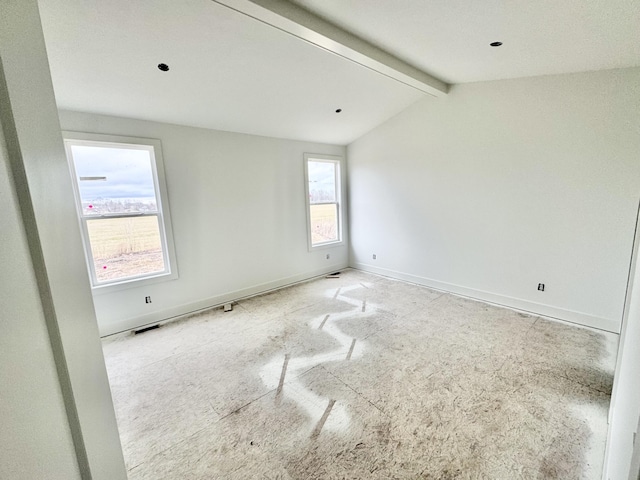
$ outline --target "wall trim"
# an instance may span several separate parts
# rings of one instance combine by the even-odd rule
[[[199,301],[181,305],[148,314],[114,322],[100,328],[100,336],[105,337],[125,332],[154,324],[162,324],[174,321],[199,312],[205,310],[221,306],[224,304],[275,291],[293,285],[306,282],[339,270],[349,268],[348,263],[344,262],[337,264],[333,264],[318,270],[296,274],[233,291],[213,296]]]
[[[493,293],[406,273],[357,262],[352,262],[351,268],[410,282],[420,285],[490,303],[530,313],[602,330],[616,334],[620,333],[620,323],[606,318],[593,316],[588,314],[503,295]]]

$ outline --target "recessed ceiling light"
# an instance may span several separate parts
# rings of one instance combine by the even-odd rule
[[[494,47],[498,47],[502,45],[503,43],[499,41],[494,42],[490,43],[490,46]]]
[[[335,112],[337,113],[341,113],[342,111],[342,109],[341,108],[337,108]]]
[[[169,71],[169,67],[168,65],[164,63],[161,63],[157,65],[158,69],[164,72]]]

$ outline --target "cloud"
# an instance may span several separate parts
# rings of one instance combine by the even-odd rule
[[[78,145],[72,145],[73,160],[78,177],[106,177],[106,180],[87,180],[78,182],[81,196],[83,202],[90,202],[100,199],[110,200],[143,199],[155,200],[155,190],[154,179],[150,155],[147,150],[127,148],[113,148]]]

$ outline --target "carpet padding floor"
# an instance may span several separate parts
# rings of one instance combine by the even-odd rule
[[[354,270],[346,270],[337,278],[323,278],[239,302],[232,312],[211,310],[138,335],[111,337],[103,345],[130,480],[198,479],[600,479],[617,342],[617,335],[565,324]]]

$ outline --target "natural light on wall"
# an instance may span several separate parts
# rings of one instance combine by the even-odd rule
[[[319,246],[338,243],[342,241],[341,223],[342,215],[340,197],[340,159],[336,157],[318,156],[307,154],[305,158],[307,181],[307,188],[309,239],[311,248]]]
[[[158,145],[109,142],[72,138],[67,138],[65,142],[75,187],[76,204],[80,220],[88,266],[93,286],[96,287],[172,274],[172,262],[167,240],[166,206],[162,200],[158,171]]]

